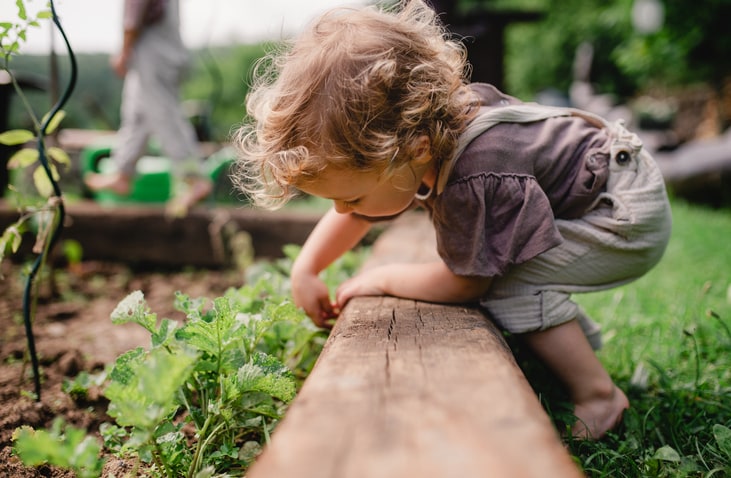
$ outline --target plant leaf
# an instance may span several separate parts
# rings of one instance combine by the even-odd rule
[[[15,169],[24,168],[33,164],[38,161],[39,155],[38,150],[31,148],[23,148],[13,154],[10,158],[7,164],[7,169]]]
[[[54,132],[58,127],[61,121],[65,118],[66,114],[63,110],[59,110],[54,114],[53,118],[49,121],[44,134],[50,134]],[[45,114],[42,120],[42,125],[48,118],[49,112]]]
[[[12,253],[16,253],[19,248],[22,241],[22,236],[16,224],[10,226],[5,230],[0,238],[0,257],[2,257],[5,250],[9,247]]]
[[[73,470],[76,476],[83,478],[97,477],[101,475],[104,463],[99,457],[101,446],[95,439],[87,435],[86,431],[66,425],[62,418],[56,418],[50,430],[34,430],[26,425],[15,432],[13,450],[27,466],[34,466],[46,463]]]
[[[671,447],[666,445],[656,450],[652,458],[659,460],[669,462],[680,462],[681,460],[679,453],[675,449]]]
[[[169,319],[162,319],[159,326],[156,330],[152,332],[151,337],[152,346],[156,347],[167,344],[169,340],[175,337],[175,333],[177,329],[177,322],[173,320]]]
[[[63,243],[62,248],[64,256],[70,264],[77,264],[81,263],[83,256],[83,248],[81,244],[76,240],[72,239],[66,239]]]
[[[250,362],[239,369],[236,382],[237,392],[240,394],[247,392],[262,392],[286,402],[290,401],[294,398],[296,390],[295,382],[292,374],[281,362],[274,357],[261,353],[257,353],[252,358]]]
[[[54,194],[54,190],[51,180],[46,172],[46,170],[41,164],[33,171],[33,181],[40,195],[47,198]],[[56,182],[60,177],[57,170],[54,165],[50,164],[49,167],[52,177]]]
[[[712,429],[714,437],[719,448],[731,459],[731,428],[725,426],[720,424],[714,424]]]
[[[48,156],[56,162],[65,166],[70,167],[71,165],[71,159],[69,155],[62,149],[58,147],[50,147],[47,151]]]
[[[236,312],[232,310],[230,301],[224,298],[218,298],[214,300],[213,316],[205,319],[197,319],[193,316],[189,316],[189,321],[176,333],[176,337],[202,352],[214,357],[222,357],[228,350],[239,346],[241,341],[240,334],[236,334],[237,322],[235,318]],[[218,372],[223,374],[223,369]],[[221,364],[225,366],[230,364]]]
[[[150,312],[148,305],[144,298],[144,294],[139,290],[130,293],[121,301],[113,311],[111,315],[111,320],[113,324],[136,323],[146,329],[151,333],[155,333],[156,318],[156,314]]]
[[[24,3],[20,0],[16,0],[16,4],[18,13],[18,17],[22,20],[26,20],[27,18],[27,12]]]
[[[135,426],[142,430],[152,431],[158,424],[176,411],[179,405],[176,401],[177,392],[184,384],[192,372],[194,363],[198,358],[198,354],[186,349],[179,349],[179,353],[172,355],[162,348],[151,350],[141,362],[129,362],[131,375],[126,383],[115,381],[111,382],[103,394],[110,400],[108,412],[120,426]]]
[[[10,146],[24,144],[34,139],[35,135],[31,131],[27,130],[15,129],[17,130],[10,130],[0,133],[0,144],[4,144]]]
[[[126,385],[131,381],[134,373],[134,369],[137,363],[141,362],[144,358],[145,354],[145,350],[141,347],[137,347],[124,353],[117,358],[111,371],[109,377],[112,380]]]

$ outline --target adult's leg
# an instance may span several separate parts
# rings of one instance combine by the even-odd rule
[[[168,214],[176,216],[184,215],[190,207],[207,197],[213,189],[213,182],[202,173],[201,156],[194,128],[185,115],[180,100],[179,91],[184,72],[183,66],[170,63],[157,59],[158,64],[155,69],[148,69],[145,75],[146,94],[149,99],[150,106],[146,111],[146,119],[153,133],[160,141],[163,151],[172,161],[175,180],[175,196],[168,206]]]
[[[182,169],[187,161],[193,163],[200,160],[200,152],[194,128],[187,118],[181,104],[180,93],[180,88],[183,77],[184,67],[170,62],[163,58],[148,54],[139,58],[142,83],[144,87],[142,94],[147,106],[144,113],[146,122],[152,133],[159,141],[164,154],[172,160],[175,168]]]
[[[115,145],[112,151],[112,159],[116,167],[116,172],[106,174],[92,173],[83,178],[86,184],[92,191],[111,191],[121,195],[129,194],[137,162],[146,149],[149,137],[149,131],[144,114],[144,106],[143,87],[138,71],[133,69],[127,73],[123,86],[121,106],[121,122],[115,138]]]

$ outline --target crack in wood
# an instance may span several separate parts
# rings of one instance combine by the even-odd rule
[[[279,478],[285,476],[304,478],[396,478],[415,476],[423,478],[494,476],[519,476],[529,478],[577,478],[582,475],[563,446],[536,396],[517,365],[499,330],[477,309],[408,300],[385,296],[377,298],[353,298],[337,323],[311,374],[273,436],[272,442],[246,476],[253,478]],[[422,244],[424,234],[411,241],[400,235],[383,236],[393,245]],[[422,251],[433,253],[436,247],[423,244]],[[405,229],[408,234],[423,230],[410,226]]]
[[[428,375],[426,370],[426,366],[424,360],[423,348],[424,342],[423,332],[425,328],[426,324],[423,316],[421,307],[419,307],[418,302],[415,303],[416,315],[416,322],[415,327],[416,331],[415,338],[415,344],[417,349],[418,361],[423,378],[426,379]]]
[[[385,377],[387,386],[390,386],[391,382],[391,371],[390,367],[391,363],[391,359],[390,355],[391,351],[390,343],[393,342],[393,349],[395,352],[398,339],[398,337],[395,331],[396,319],[396,311],[395,309],[391,311],[391,317],[387,331],[387,336],[388,342],[386,346],[385,367]]]
[[[391,318],[387,331],[387,336],[389,343],[392,339],[392,335],[393,336],[395,324],[396,321],[395,310],[391,310]]]

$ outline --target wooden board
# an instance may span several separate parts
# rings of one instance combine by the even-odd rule
[[[561,443],[549,419],[495,326],[478,310],[460,306],[448,306],[387,297],[364,297],[351,300],[336,324],[315,367],[273,435],[271,443],[247,474],[247,478],[438,478],[501,477],[571,478],[582,475]],[[376,241],[371,265],[390,260],[424,260],[434,257],[433,232],[419,216],[400,219]],[[415,237],[426,241],[420,247]]]
[[[688,181],[713,174],[727,173],[731,172],[731,128],[724,135],[710,139],[698,140],[681,145],[678,149],[670,152],[659,152],[654,155],[666,181],[671,185]]]
[[[494,327],[478,312],[465,308],[422,303],[392,298],[362,298],[353,301],[337,324],[316,367],[274,434],[271,445],[247,474],[248,478],[292,477],[313,478],[507,477],[566,478],[582,476],[560,442],[548,418]]]
[[[78,241],[82,247],[84,260],[105,260],[175,267],[193,266],[198,267],[220,267],[233,265],[231,242],[232,235],[243,232],[249,235],[255,255],[262,258],[281,257],[284,244],[302,244],[319,218],[321,214],[283,211],[270,212],[241,207],[195,207],[185,217],[174,219],[166,218],[163,206],[127,205],[104,206],[88,200],[67,205],[65,226],[60,240],[71,239]],[[0,200],[0,231],[17,219],[18,213],[5,202]],[[33,238],[29,236],[24,242],[26,246],[32,246]]]

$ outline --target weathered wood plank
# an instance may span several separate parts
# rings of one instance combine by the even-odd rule
[[[203,205],[192,209],[187,216],[175,219],[167,218],[163,205],[101,205],[92,201],[81,201],[66,205],[66,221],[61,239],[74,239],[81,244],[85,260],[106,260],[177,267],[184,266],[211,267],[232,266],[231,236],[242,231],[250,234],[253,250],[257,257],[281,257],[282,246],[289,243],[302,244],[319,218],[320,214],[297,212],[267,212],[241,207],[207,207]],[[18,213],[4,201],[0,200],[0,231],[17,219]],[[33,239],[29,238],[25,243],[32,245]]]
[[[680,183],[712,174],[718,174],[724,172],[731,172],[731,129],[723,135],[712,139],[698,140],[687,143],[670,152],[656,152],[654,155],[665,179],[670,184]]]
[[[711,205],[716,208],[731,205],[731,128],[724,134],[716,138],[692,141],[682,145],[674,151],[666,152],[656,152],[655,156],[666,183],[674,196]]]
[[[569,478],[582,476],[558,438],[557,434],[496,327],[478,309],[418,302],[388,297],[365,297],[351,300],[336,324],[315,367],[274,434],[271,443],[247,474],[248,478],[385,478],[512,477]],[[397,223],[375,242],[373,263],[395,259],[419,261],[434,255],[430,232],[421,219],[411,217]],[[411,242],[420,236],[427,247]]]
[[[477,311],[460,307],[421,303],[392,298],[364,298],[353,301],[337,324],[317,365],[274,435],[272,443],[246,476],[253,478],[296,476],[302,478],[473,477],[477,476],[563,478],[581,476],[561,444],[548,418],[494,327]]]

